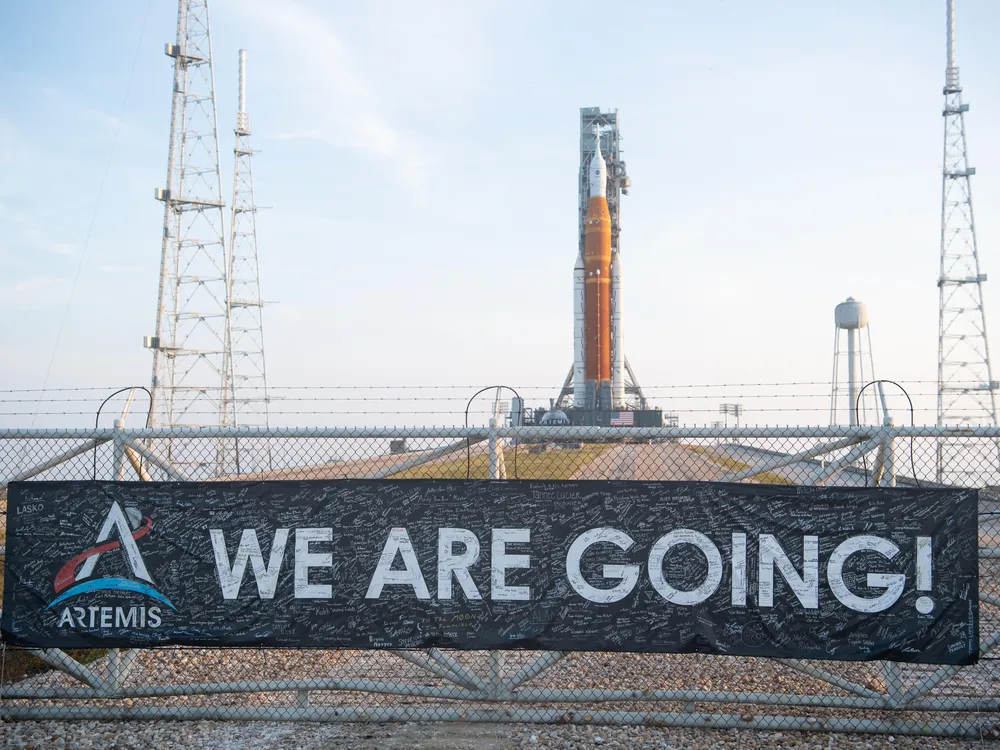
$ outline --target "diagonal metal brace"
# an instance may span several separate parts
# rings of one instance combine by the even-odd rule
[[[823,468],[816,469],[812,477],[803,484],[809,486],[820,485],[840,472],[847,468],[862,456],[877,448],[880,444],[880,438],[869,439],[853,448],[850,452]]]
[[[60,649],[30,649],[29,652],[47,664],[67,674],[101,693],[105,693],[111,691],[111,686],[93,670],[75,660]]]
[[[373,479],[387,478],[396,474],[422,465],[467,447],[478,444],[486,439],[486,435],[482,435],[458,440],[422,455],[411,458],[398,465],[369,474],[366,478]]]
[[[390,652],[430,673],[478,693],[480,689],[476,684],[469,682],[461,676],[451,671],[438,663],[413,652],[404,650],[391,650]]]
[[[754,466],[748,469],[723,475],[717,481],[733,482],[779,468],[783,468],[805,460],[812,459],[827,453],[854,445],[861,442],[862,438],[856,437],[848,437],[828,443],[824,443],[792,455],[777,457]]]
[[[6,488],[10,482],[28,479],[93,449],[98,445],[108,442],[109,438],[88,440],[58,455],[17,474],[8,479],[0,482],[0,490]]]
[[[478,690],[486,690],[486,684],[477,676],[458,662],[458,661],[436,648],[430,648],[427,653],[431,659],[459,677],[469,684],[476,686]]]
[[[884,701],[885,696],[834,674],[793,659],[774,659],[774,661],[840,688],[848,692],[867,698]]]
[[[548,669],[552,666],[560,661],[568,655],[566,652],[554,651],[544,652],[535,662],[524,667],[514,676],[502,684],[501,689],[501,693],[509,693]]]
[[[949,665],[940,669],[904,694],[899,702],[899,707],[904,707],[916,699],[922,696],[944,681],[966,668],[965,666]],[[1000,640],[1000,631],[980,644],[980,656],[986,655]]]
[[[125,438],[122,443],[141,455],[162,470],[172,479],[182,481],[191,481],[190,477],[184,472],[172,466],[169,461],[163,458],[151,448],[142,445],[131,438]]]

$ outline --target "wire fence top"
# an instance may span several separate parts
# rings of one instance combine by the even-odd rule
[[[503,386],[499,398],[494,390],[475,385],[403,385],[269,386],[266,399],[269,425],[285,427],[306,426],[412,426],[416,427],[486,425],[500,400],[507,417],[516,395],[525,413],[554,408],[560,392],[556,386]],[[828,381],[652,385],[643,389],[648,407],[661,410],[668,424],[687,426],[733,426],[733,419],[744,425],[819,425],[849,423],[848,397]],[[91,423],[103,400],[120,388],[97,387],[0,390],[0,428],[39,426],[82,426]],[[897,424],[931,424],[936,422],[936,381],[904,381],[884,388],[885,403]],[[861,424],[882,424],[880,401],[873,387],[862,393],[858,406]],[[183,417],[187,424],[218,424],[218,412],[190,408]],[[127,398],[122,394],[104,409],[103,423],[110,425],[116,414],[115,406]],[[135,423],[146,409],[145,394],[136,394]],[[205,388],[209,402],[222,396]],[[721,410],[723,405],[739,409]]]

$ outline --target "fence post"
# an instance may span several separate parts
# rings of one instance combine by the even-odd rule
[[[896,487],[895,454],[895,438],[893,433],[885,437],[885,442],[883,466],[883,472],[879,486],[890,487]]]
[[[899,706],[903,698],[904,690],[904,684],[901,666],[899,663],[887,661],[883,663],[883,675],[886,687],[887,694],[890,705],[894,708]]]
[[[113,442],[113,457],[114,481],[125,481],[126,477],[126,464],[125,443],[122,435],[124,428],[124,420],[116,419],[114,423],[115,436]]]
[[[506,479],[506,475],[502,441],[499,436],[499,430],[496,418],[491,416],[488,441],[489,451],[489,478],[495,480],[502,479]]]
[[[497,699],[502,697],[503,684],[502,675],[504,656],[502,651],[495,650],[489,652],[489,665],[488,694],[490,698]]]

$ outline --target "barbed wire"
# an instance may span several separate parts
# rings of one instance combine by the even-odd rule
[[[314,403],[331,402],[427,402],[453,401],[462,402],[468,400],[462,396],[439,396],[435,397],[421,396],[355,396],[299,397],[278,395],[268,397],[268,402]],[[758,399],[787,399],[818,398],[829,399],[830,393],[791,393],[787,394],[729,394],[725,396],[702,394],[672,397],[678,400],[704,400],[728,397],[742,397]],[[88,398],[47,398],[46,403],[97,403],[101,398],[96,395]],[[0,399],[0,404],[37,403],[36,399]],[[936,392],[923,391],[911,392],[910,396],[936,396]]]
[[[459,422],[472,385],[314,385],[280,386],[269,388],[269,416],[273,423],[335,423],[367,420],[376,423],[422,423],[433,417],[436,422]],[[718,403],[739,401],[743,409],[740,423],[746,426],[828,424],[830,416],[832,382],[805,380],[786,382],[696,384],[670,384],[647,387],[643,391],[650,408],[658,408],[672,422],[685,426],[722,426]],[[20,427],[27,418],[69,423],[93,417],[99,403],[115,391],[109,387],[80,386],[49,389],[0,389],[0,428],[9,429]],[[916,402],[914,412],[922,423],[933,423],[937,405],[928,400],[937,395],[936,381],[902,381]],[[553,386],[519,386],[526,414],[535,415],[539,409],[552,409]],[[471,410],[477,424],[494,413],[492,392],[474,399]],[[213,424],[218,421],[218,411],[204,409],[186,412],[178,419],[183,422]],[[513,399],[503,398],[504,417],[509,417],[507,404],[513,405]],[[895,411],[897,394],[887,394],[891,408]],[[860,421],[882,421],[870,415],[881,412],[877,409]],[[124,393],[111,400],[115,404],[126,398]],[[219,393],[221,388],[199,389]],[[864,400],[873,408],[874,398]]]
[[[664,390],[719,388],[751,388],[774,387],[787,388],[805,386],[822,386],[827,389],[824,395],[828,395],[833,385],[830,381],[814,381],[739,382],[662,384],[643,386],[643,392],[647,393]],[[350,390],[439,390],[478,389],[483,386],[476,384],[435,384],[431,385],[411,384],[383,385],[345,385],[289,385],[269,387],[268,391],[323,390],[337,391]],[[16,388],[0,389],[0,394],[27,393],[55,393],[93,391],[108,392],[131,386],[78,386],[58,388]],[[547,392],[559,391],[559,386],[551,384],[544,385],[518,385],[519,390],[541,390]],[[937,380],[900,380],[899,382],[908,385],[934,385],[936,394]],[[200,387],[194,390],[213,392],[222,390],[221,385],[210,387]],[[956,386],[970,386],[977,385],[974,381],[955,381]]]
[[[268,412],[272,416],[315,415],[395,415],[405,414],[414,415],[463,415],[465,410],[447,410],[443,409],[423,410],[406,410],[402,409],[380,410],[334,410],[281,410]],[[770,408],[760,410],[770,413],[800,413],[829,411],[821,407],[787,407],[785,408]],[[93,411],[78,410],[80,411],[44,411],[30,412],[42,416],[93,416]],[[708,409],[682,409],[685,414],[719,414],[718,410]],[[185,416],[218,416],[218,411],[189,411],[184,413]],[[28,412],[0,412],[0,416],[25,416]],[[915,408],[915,412],[936,412],[934,407]],[[492,413],[492,410],[473,410],[477,413]]]

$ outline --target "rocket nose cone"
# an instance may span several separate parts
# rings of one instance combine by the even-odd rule
[[[599,134],[595,134],[595,153],[591,161],[589,170],[590,197],[606,197],[607,166],[601,151],[600,138]]]
[[[585,266],[583,258],[578,254],[576,262],[574,266],[574,271],[581,271],[581,272],[585,270]]]

